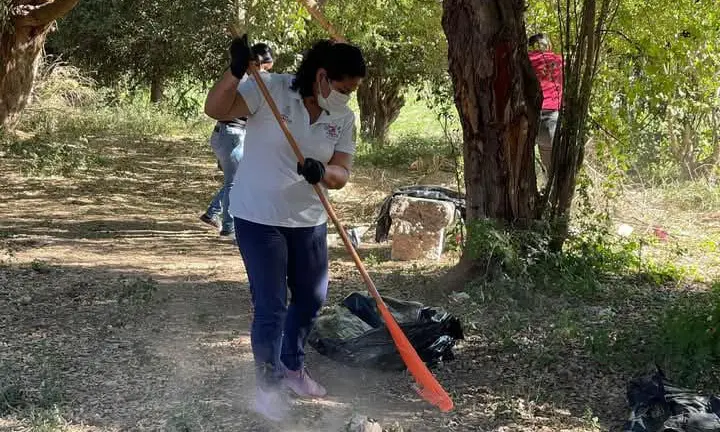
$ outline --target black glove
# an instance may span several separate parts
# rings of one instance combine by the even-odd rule
[[[298,174],[303,176],[306,180],[310,184],[314,185],[318,183],[323,179],[325,172],[325,167],[320,161],[310,158],[305,158],[304,164],[301,165],[298,161],[297,170]]]
[[[231,60],[230,65],[230,69],[233,76],[239,79],[243,78],[247,71],[252,54],[248,44],[247,33],[242,36],[233,40],[230,46],[230,54]]]

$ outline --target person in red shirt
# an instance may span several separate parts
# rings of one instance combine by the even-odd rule
[[[537,141],[540,152],[541,162],[545,170],[549,172],[552,153],[552,147],[562,99],[563,83],[563,59],[561,55],[552,52],[552,47],[550,41],[546,35],[539,33],[529,37],[529,57],[541,87],[543,98],[541,115]]]

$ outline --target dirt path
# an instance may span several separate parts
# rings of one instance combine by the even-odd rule
[[[220,181],[205,146],[172,140],[164,142],[94,142],[108,158],[108,165],[80,178],[27,178],[10,161],[0,164],[0,230],[13,251],[9,265],[0,266],[0,375],[6,377],[3,392],[15,408],[0,411],[0,431],[31,430],[126,431],[339,431],[352,413],[363,413],[389,424],[399,422],[407,430],[596,430],[595,424],[581,410],[538,401],[532,382],[501,362],[512,358],[488,349],[485,341],[470,329],[468,340],[459,347],[459,360],[440,369],[437,376],[448,385],[459,409],[443,416],[417,399],[410,387],[411,379],[401,374],[382,374],[346,368],[312,353],[309,361],[332,395],[325,401],[297,402],[292,423],[273,427],[257,418],[246,407],[252,393],[251,355],[249,345],[250,300],[241,261],[233,244],[222,240],[196,220]],[[375,207],[393,183],[374,172],[359,170],[354,183],[335,201],[343,219],[357,224],[370,222]],[[433,289],[433,268],[417,269],[370,259],[371,271],[388,294],[408,298]],[[330,304],[362,286],[340,248],[332,247]],[[370,248],[365,255],[382,257],[388,251]],[[56,429],[37,429],[43,421],[60,426]],[[526,388],[526,395],[508,389]]]

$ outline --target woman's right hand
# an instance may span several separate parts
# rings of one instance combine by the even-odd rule
[[[234,38],[230,46],[230,55],[231,59],[230,66],[230,70],[233,76],[238,79],[242,79],[246,73],[249,66],[251,55],[251,51],[248,42],[247,34],[245,34],[240,37]]]
[[[305,158],[303,165],[299,161],[297,164],[297,173],[305,178],[306,181],[311,184],[314,185],[318,183],[323,179],[326,170],[324,165],[320,161],[310,158]]]

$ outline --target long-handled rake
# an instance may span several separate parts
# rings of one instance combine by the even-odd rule
[[[416,390],[421,397],[444,412],[452,410],[453,406],[452,400],[419,356],[394,318],[382,298],[335,212],[320,186],[316,183],[313,187],[329,217],[335,226],[347,250],[354,262],[371,295],[375,300],[382,317],[400,355],[416,382]],[[282,119],[281,115],[255,64],[251,62],[249,70],[290,145],[299,162],[304,164],[304,158],[296,141]],[[314,18],[338,41],[345,41],[325,18],[313,0],[300,0]],[[237,38],[241,35],[240,27],[233,25],[230,32]]]

